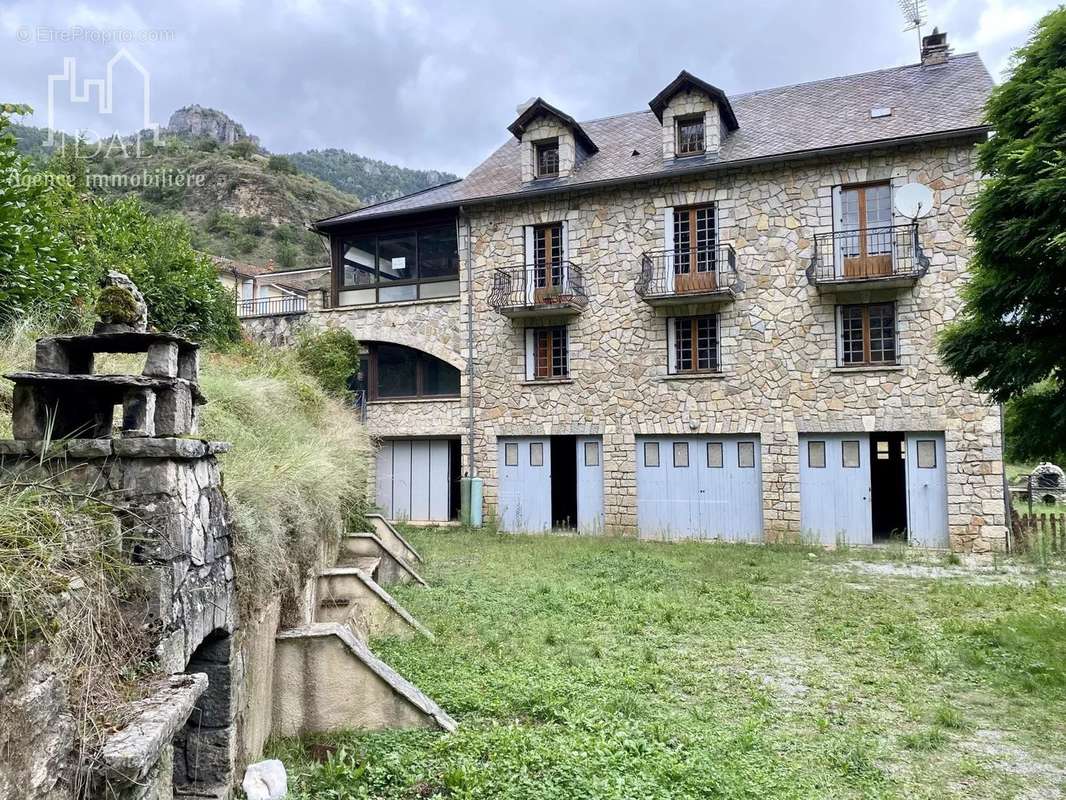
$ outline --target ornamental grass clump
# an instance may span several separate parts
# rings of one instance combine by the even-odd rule
[[[201,408],[201,429],[203,437],[231,442],[234,448],[220,457],[233,528],[234,548],[238,566],[238,588],[245,602],[279,589],[294,587],[310,568],[319,548],[348,529],[360,526],[367,502],[366,491],[369,440],[355,413],[325,392],[321,384],[302,371],[291,351],[249,346],[233,353],[207,355],[202,364],[201,385],[210,402]]]

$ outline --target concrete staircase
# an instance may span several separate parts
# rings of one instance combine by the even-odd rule
[[[410,564],[422,558],[387,520],[376,515],[370,518],[375,531],[349,533],[341,539],[334,567],[321,570],[314,584],[314,619],[310,624],[280,632],[276,638],[274,669],[274,734],[286,736],[357,729],[372,730],[418,728],[456,729],[456,722],[431,699],[372,654],[367,643],[373,636],[428,637],[433,635],[386,591],[385,586],[404,583],[427,585]]]

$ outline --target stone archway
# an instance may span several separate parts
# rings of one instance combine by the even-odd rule
[[[208,676],[208,688],[196,703],[184,728],[174,737],[173,758],[173,789],[175,798],[200,798],[225,797],[232,782],[235,736],[235,690],[232,657],[233,639],[225,630],[217,629],[208,635],[193,653],[185,670],[187,674],[202,673]]]
[[[465,370],[466,360],[459,352],[436,340],[413,333],[409,333],[399,328],[368,325],[348,325],[342,325],[360,342],[378,342],[401,345],[430,354],[461,371]]]

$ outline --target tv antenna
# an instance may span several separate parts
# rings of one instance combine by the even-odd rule
[[[926,0],[898,0],[898,4],[906,25],[903,31],[916,30],[919,42],[919,48],[921,48],[921,26],[926,22],[927,16]]]

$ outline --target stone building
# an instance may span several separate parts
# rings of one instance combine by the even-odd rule
[[[457,515],[460,473],[483,478],[486,513],[509,531],[567,527],[661,538],[716,538],[751,541],[799,537],[827,543],[871,543],[899,536],[924,545],[983,551],[1005,546],[1005,512],[999,409],[947,373],[936,353],[937,333],[958,314],[970,247],[965,226],[979,184],[974,147],[989,134],[981,111],[993,83],[976,54],[948,55],[945,36],[925,37],[922,63],[734,96],[684,71],[641,111],[581,123],[539,98],[521,107],[507,141],[465,179],[321,221],[315,227],[332,243],[332,286],[309,297],[309,325],[348,327],[368,348],[358,380],[366,388],[366,421],[380,444],[375,481],[378,503],[393,517],[440,521]]]

